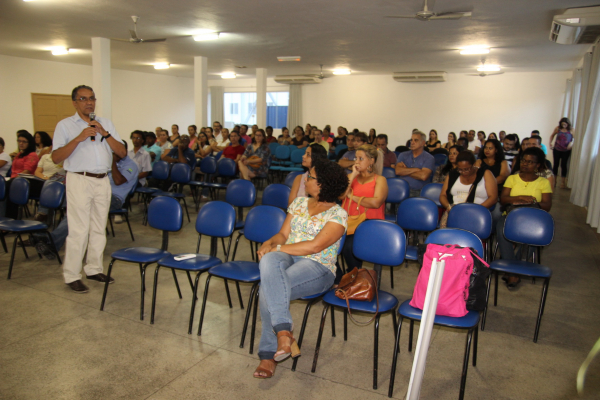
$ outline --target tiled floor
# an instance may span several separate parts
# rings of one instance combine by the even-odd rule
[[[178,274],[184,299],[178,299],[171,274],[163,269],[160,275],[155,325],[149,323],[151,289],[146,292],[146,319],[139,320],[140,280],[137,266],[117,263],[112,271],[117,283],[110,286],[105,311],[99,311],[103,284],[87,281],[91,292],[81,295],[72,292],[64,285],[59,263],[31,257],[28,261],[18,252],[12,280],[0,279],[0,398],[13,399],[244,399],[267,398],[300,399],[345,399],[386,398],[389,381],[393,340],[392,318],[388,315],[381,317],[379,359],[379,389],[372,389],[373,325],[363,328],[350,323],[348,342],[343,341],[341,311],[336,312],[339,335],[331,338],[330,327],[326,325],[316,374],[310,372],[321,308],[317,303],[311,314],[297,371],[291,372],[291,360],[280,364],[273,379],[257,380],[251,376],[258,363],[257,356],[248,354],[249,335],[244,348],[239,347],[245,310],[241,310],[234,297],[234,308],[229,310],[222,283],[216,279],[212,281],[202,337],[196,335],[200,308],[196,309],[194,334],[186,334],[192,294],[184,274]],[[553,214],[557,227],[554,243],[543,253],[543,262],[554,271],[538,343],[532,341],[541,285],[525,281],[517,291],[509,292],[501,284],[498,307],[491,307],[485,332],[480,332],[477,367],[469,367],[465,397],[472,399],[576,399],[575,382],[577,370],[600,334],[600,248],[597,235],[585,222],[584,210],[569,204],[567,191],[560,191],[554,198]],[[463,332],[436,328],[433,334],[422,391],[422,399],[457,399],[466,336]],[[395,289],[391,290],[388,269],[384,269],[382,289],[391,291],[402,301],[410,297],[417,274],[416,264],[395,270]],[[403,329],[394,398],[405,398],[413,357],[407,350],[407,329]],[[185,219],[183,230],[170,236],[171,252],[190,252],[195,249],[197,237],[193,224]],[[137,245],[159,246],[161,239],[158,232],[142,225],[139,207],[135,205],[132,220]],[[585,398],[600,398],[600,360],[595,360],[588,373]],[[107,266],[111,251],[132,245],[125,224],[116,226],[116,238],[109,237],[105,260]],[[292,304],[292,314],[299,325],[304,309],[304,302]],[[0,276],[6,276],[9,256],[0,252]],[[237,259],[250,259],[249,247],[244,240]],[[149,289],[153,279],[154,267],[150,267],[146,278]],[[251,287],[242,284],[245,304]],[[208,253],[208,243],[205,239],[200,250]],[[199,298],[204,289],[202,276]]]

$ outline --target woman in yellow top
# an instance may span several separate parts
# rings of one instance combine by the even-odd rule
[[[537,175],[538,170],[545,166],[545,155],[541,149],[533,147],[525,150],[522,157],[520,170],[517,174],[511,175],[506,179],[500,200],[502,206],[529,204],[537,204],[542,209],[549,212],[552,205],[552,189],[549,180],[543,177]],[[504,237],[503,233],[506,216],[503,216],[498,223],[496,231],[502,259],[512,260],[516,258],[520,260],[520,250],[515,257],[513,244]],[[509,289],[514,288],[520,282],[520,278],[515,276],[506,276],[502,279],[506,282]]]

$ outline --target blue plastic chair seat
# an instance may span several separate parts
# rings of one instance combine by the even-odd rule
[[[469,311],[464,317],[452,317],[436,315],[433,323],[453,328],[457,328],[466,329],[471,328],[477,325],[479,321],[479,311]],[[423,310],[410,306],[410,300],[407,300],[402,303],[398,309],[398,313],[400,316],[416,320],[421,320]]]
[[[225,279],[236,280],[236,281],[249,283],[260,281],[260,271],[257,263],[249,261],[231,261],[215,266],[209,270],[209,274]]]
[[[128,210],[125,208],[120,208],[122,209],[112,210],[108,213],[113,214],[124,214],[128,213]]]
[[[379,313],[384,313],[393,309],[398,303],[398,299],[390,293],[383,291],[379,291]],[[349,300],[350,306],[353,311],[370,313],[374,314],[377,309],[377,302],[375,298],[369,302],[365,301]],[[335,296],[335,290],[331,290],[324,296],[323,301],[334,306],[343,308],[347,308],[346,300],[341,299]]]
[[[155,248],[141,247],[129,247],[131,248],[126,248],[115,251],[111,255],[112,258],[123,261],[137,263],[153,263],[158,261],[170,255],[170,252]]]
[[[236,221],[234,229],[237,230],[244,228],[245,224],[245,221]]]
[[[552,277],[552,270],[548,267],[539,264],[518,260],[499,260],[491,263],[489,267],[493,270],[510,274],[515,274],[533,277],[548,278]]]
[[[145,194],[150,194],[155,192],[159,190],[160,189],[155,188],[143,187],[139,187],[135,189],[135,192]]]
[[[175,198],[181,198],[185,197],[183,193],[172,192],[168,192],[162,191],[158,191],[151,194],[154,197],[165,196]]]
[[[193,181],[190,181],[186,184],[193,186],[202,186],[206,184],[206,182],[201,181],[197,181],[191,180]]]
[[[297,299],[300,300],[310,300],[318,298],[325,295],[326,294],[331,290],[329,288],[328,290],[323,292],[312,295],[307,296]]]
[[[17,233],[24,232],[40,230],[45,230],[49,227],[45,224],[37,221],[25,220],[12,220],[8,219],[8,220],[0,222],[0,230],[3,230]]]
[[[413,261],[417,261],[418,259],[418,251],[416,246],[407,246],[406,251],[405,259]]]
[[[0,217],[0,222],[14,221],[13,220],[12,218],[4,217]]]
[[[158,265],[180,270],[193,271],[199,271],[206,270],[220,264],[222,262],[219,258],[201,254],[197,254],[195,258],[188,259],[180,261],[176,261],[174,258],[180,254],[176,255],[171,255],[159,260]]]

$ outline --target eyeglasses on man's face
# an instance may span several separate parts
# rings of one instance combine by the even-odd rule
[[[81,103],[92,102],[96,102],[96,97],[93,96],[89,97],[80,97],[75,100]]]

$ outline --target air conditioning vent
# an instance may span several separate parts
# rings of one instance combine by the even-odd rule
[[[314,84],[321,83],[322,79],[317,76],[313,75],[280,75],[275,77],[275,82],[283,84]]]
[[[393,79],[398,82],[442,82],[446,81],[447,73],[442,71],[431,71],[429,72],[397,72],[393,74]]]
[[[600,35],[600,7],[589,7],[569,9],[563,14],[554,16],[549,38],[552,41],[561,44],[594,44]]]

